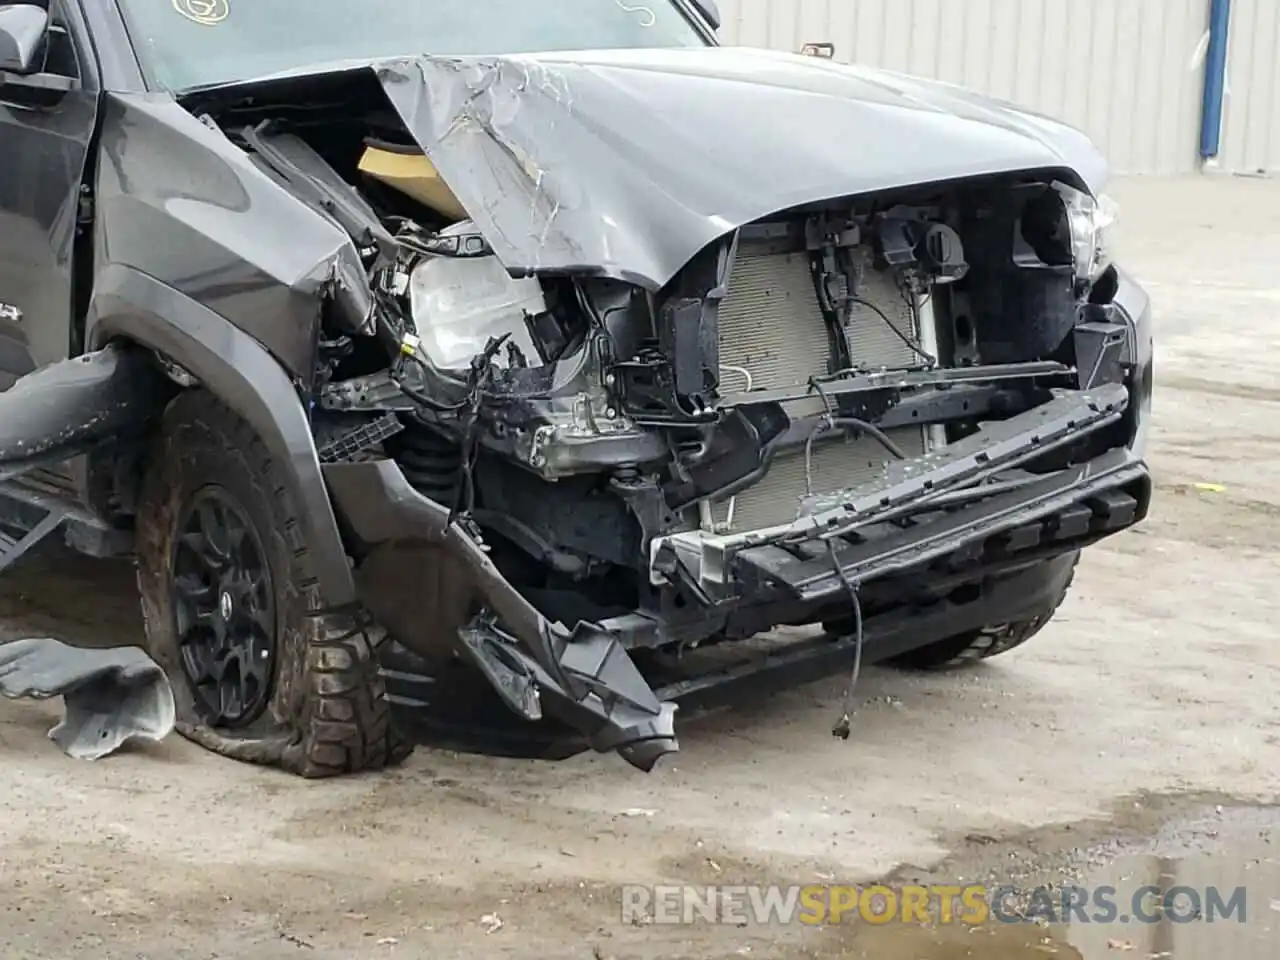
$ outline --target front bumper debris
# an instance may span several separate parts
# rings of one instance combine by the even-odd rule
[[[1114,382],[1092,390],[1062,392],[1058,397],[1019,416],[991,424],[971,436],[917,459],[889,463],[884,478],[838,494],[810,497],[801,505],[799,517],[788,526],[721,537],[696,531],[655,539],[651,546],[650,571],[654,584],[670,583],[675,576],[696,582],[709,597],[720,599],[739,594],[736,566],[744,553],[758,558],[773,551],[804,554],[806,543],[825,547],[827,541],[859,536],[859,530],[870,533],[872,527],[954,505],[954,500],[998,490],[982,486],[991,480],[1122,420],[1130,398],[1125,386]],[[1083,466],[1018,485],[998,503],[1026,507],[1008,514],[991,505],[951,515],[951,537],[932,525],[891,540],[870,539],[860,545],[864,559],[853,582],[861,582],[923,562],[964,542],[968,533],[977,538],[1002,532],[1019,516],[1047,515],[1054,510],[1050,503],[1041,511],[1036,506],[1051,487],[1060,487],[1069,500],[1080,483],[1100,490],[1113,483],[1112,473],[1121,470],[1120,485],[1147,471],[1144,464],[1122,449],[1116,449],[1112,460]]]
[[[799,518],[789,526],[729,539],[684,533],[654,541],[651,575],[656,582],[702,583],[708,617],[732,610],[818,610],[839,600],[848,583],[867,584],[908,573],[959,584],[1061,557],[1142,520],[1150,503],[1150,481],[1146,465],[1125,447],[1117,447],[1091,460],[1039,475],[1022,469],[1035,459],[1067,447],[1122,420],[1129,393],[1117,383],[1090,390],[1066,391],[1036,409],[988,427],[938,452],[892,465],[884,480],[806,503]],[[674,732],[675,700],[706,692],[713,679],[653,691],[627,650],[664,643],[664,625],[641,614],[599,624],[582,622],[572,629],[547,620],[503,576],[478,543],[440,505],[416,492],[393,461],[326,465],[325,476],[341,516],[364,547],[426,540],[466,565],[488,607],[460,632],[458,649],[484,675],[513,712],[531,721],[543,717],[543,708],[583,732],[594,750],[616,750],[635,766],[649,771],[662,756],[678,749]],[[917,619],[908,631],[916,645],[966,631],[966,616],[981,627],[992,608],[981,605],[933,625]],[[830,648],[792,654],[788,661],[829,661]]]
[[[335,503],[352,533],[367,547],[420,540],[440,546],[469,569],[489,608],[461,631],[459,648],[490,680],[507,704],[528,720],[540,719],[544,699],[551,701],[558,715],[588,735],[592,748],[602,752],[616,750],[639,769],[649,771],[663,755],[678,750],[674,733],[675,705],[660,701],[636,668],[619,637],[596,624],[580,623],[572,631],[545,618],[506,580],[481,547],[459,524],[450,522],[448,510],[414,490],[394,461],[326,465],[324,473]]]
[[[746,548],[735,556],[734,571],[738,587],[754,593],[778,589],[792,599],[813,603],[837,598],[846,590],[845,581],[855,584],[933,566],[946,571],[973,565],[989,565],[1000,559],[1024,558],[1038,549],[1050,555],[1080,548],[1131,526],[1144,515],[1150,492],[1146,465],[1123,448],[1028,483],[922,525],[895,529],[892,533],[854,543],[841,540],[834,553],[842,573],[836,572],[825,548],[817,557],[813,551],[772,545]]]

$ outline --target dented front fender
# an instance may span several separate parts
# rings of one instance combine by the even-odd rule
[[[304,203],[217,128],[204,123],[174,102],[135,95],[109,94],[104,102],[102,142],[95,194],[95,276],[110,267],[127,268],[145,275],[226,319],[264,346],[299,383],[311,383],[323,299],[340,296],[344,286],[358,299],[367,279],[350,237],[332,220]]]

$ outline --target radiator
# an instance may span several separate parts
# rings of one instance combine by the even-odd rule
[[[830,350],[826,322],[817,299],[809,259],[806,253],[756,253],[744,246],[733,269],[728,295],[720,307],[720,372],[723,391],[782,388],[807,385],[811,377],[827,375]],[[890,454],[872,438],[852,440],[833,434],[831,440],[815,442],[807,484],[804,451],[777,456],[765,478],[735,497],[712,505],[711,519],[719,532],[740,532],[785,524],[794,520],[805,492],[831,493],[881,476]],[[871,368],[913,366],[921,360],[872,309],[856,303],[844,333],[853,361]],[[872,270],[868,252],[859,251],[863,259],[858,295],[881,309],[904,334],[919,341],[920,333],[914,315],[890,274]],[[928,452],[927,431],[908,427],[887,432],[908,457]],[[792,418],[822,413],[822,399],[815,397],[787,405]]]

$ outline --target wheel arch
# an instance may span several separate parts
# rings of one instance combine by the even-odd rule
[[[335,608],[353,603],[357,598],[352,569],[323,476],[306,409],[293,382],[266,348],[216,312],[184,294],[129,266],[107,265],[97,275],[85,325],[87,350],[95,350],[116,339],[130,339],[183,369],[252,427],[293,483],[307,542],[313,553],[325,603]]]

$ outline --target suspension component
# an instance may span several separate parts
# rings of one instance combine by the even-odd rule
[[[395,458],[412,486],[425,496],[442,504],[452,504],[461,472],[461,450],[456,442],[425,427],[415,425],[397,436],[395,444]]]

